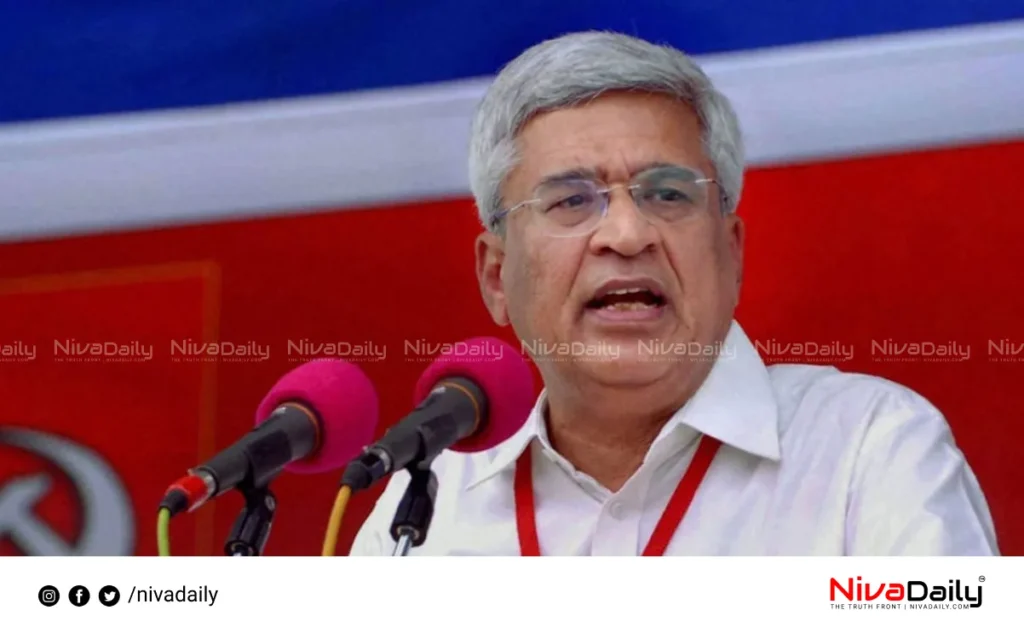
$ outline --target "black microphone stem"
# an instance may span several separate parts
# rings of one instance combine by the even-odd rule
[[[239,514],[225,543],[224,552],[226,556],[261,556],[268,540],[277,506],[277,499],[268,488],[243,486],[240,490],[244,495],[246,504]]]
[[[410,479],[403,497],[397,508],[390,530],[392,538],[397,542],[393,556],[407,556],[410,549],[421,545],[425,542],[433,516],[438,484],[437,475],[432,471],[430,462],[420,462],[406,468],[410,475]]]
[[[480,386],[468,378],[452,377],[441,380],[424,400],[408,415],[388,430],[380,440],[368,447],[347,465],[340,483],[355,492],[364,490],[390,474],[420,463],[429,462],[461,440],[481,430],[487,422],[489,407],[486,395]]]

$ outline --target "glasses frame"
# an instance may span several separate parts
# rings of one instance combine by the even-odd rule
[[[619,189],[625,189],[630,192],[631,199],[633,199],[632,192],[645,185],[633,181],[649,172],[645,171],[633,177],[629,183],[622,183],[606,184],[598,180],[589,180],[585,178],[573,179],[578,182],[588,182],[595,185],[596,192],[603,200],[600,216],[593,227],[583,232],[564,235],[552,235],[552,237],[579,237],[593,232],[607,215],[611,200],[611,193]],[[520,209],[529,207],[543,200],[536,197],[522,201],[495,214],[490,222],[492,231],[497,231],[502,221],[514,212]],[[678,168],[692,173],[698,176],[693,182],[700,184],[713,184],[718,187],[720,206],[723,210],[727,207],[729,199],[722,187],[720,182],[715,179],[706,177],[701,170],[689,167],[679,166]],[[647,221],[652,222],[642,211],[641,214]]]

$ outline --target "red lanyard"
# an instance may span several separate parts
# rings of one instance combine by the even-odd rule
[[[705,477],[721,443],[715,437],[702,436],[690,465],[674,491],[643,552],[643,556],[662,556],[686,514],[700,484]],[[536,514],[532,475],[531,448],[528,444],[516,464],[514,487],[517,529],[521,556],[541,556],[536,523]]]

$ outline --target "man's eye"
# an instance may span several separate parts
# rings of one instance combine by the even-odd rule
[[[585,194],[580,193],[567,196],[556,200],[548,206],[548,211],[559,210],[573,210],[588,206],[592,200],[592,196]]]
[[[644,197],[646,200],[654,202],[669,203],[687,202],[692,200],[691,196],[682,190],[670,187],[660,187],[646,191]]]

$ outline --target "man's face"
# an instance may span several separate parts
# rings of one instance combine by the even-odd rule
[[[537,344],[604,352],[603,362],[592,357],[574,362],[547,363],[537,359],[547,385],[564,378],[576,383],[582,378],[613,386],[639,386],[662,382],[681,386],[711,369],[707,359],[687,359],[684,355],[659,353],[712,345],[725,337],[736,306],[741,278],[743,227],[736,215],[722,216],[718,184],[707,184],[707,208],[671,224],[652,223],[642,215],[626,189],[613,190],[607,214],[590,233],[575,237],[553,237],[545,229],[542,215],[526,207],[507,216],[505,239],[485,233],[477,243],[477,270],[486,303],[497,324],[511,323],[520,340],[542,352]],[[517,139],[521,161],[506,180],[502,193],[507,207],[532,198],[539,182],[553,175],[572,170],[592,171],[606,185],[625,184],[651,164],[667,164],[698,169],[710,178],[717,177],[703,151],[699,121],[690,107],[666,96],[613,92],[576,107],[537,115],[523,129]],[[651,291],[618,299],[608,289],[640,286]]]

